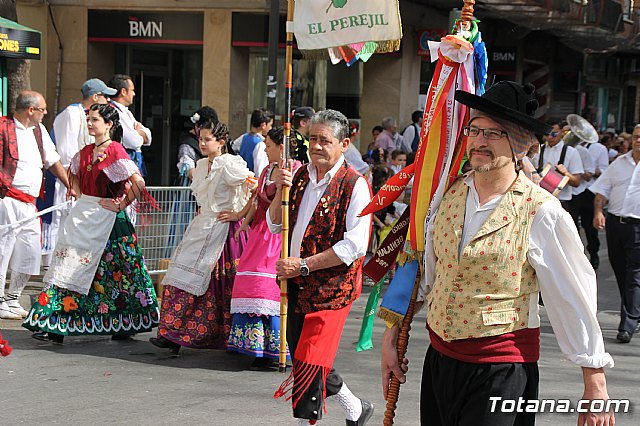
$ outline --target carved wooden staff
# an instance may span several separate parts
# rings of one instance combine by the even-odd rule
[[[285,113],[283,147],[283,160],[285,167],[289,167],[289,159],[291,128],[291,108],[292,86],[292,65],[293,31],[292,24],[294,8],[294,0],[288,0],[287,18],[286,31],[286,50],[285,54],[286,66],[285,95]],[[287,303],[288,301],[287,279],[280,279],[280,339],[279,362],[279,371],[283,373],[286,372],[287,362],[287,341],[286,337],[288,309]],[[282,224],[281,233],[282,239],[281,258],[285,259],[289,257],[289,187],[283,187],[282,194]]]
[[[419,268],[407,312],[404,318],[396,346],[398,355],[398,362],[401,364],[406,354],[409,338],[409,333],[414,314],[417,295],[421,277],[421,273]],[[400,383],[398,379],[392,373],[391,378],[391,382],[389,386],[386,408],[383,422],[384,426],[390,426],[394,424],[395,411],[399,395]],[[470,25],[473,19],[475,0],[464,0],[460,21],[458,23],[458,31],[469,31]]]

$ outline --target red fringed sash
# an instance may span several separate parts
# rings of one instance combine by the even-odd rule
[[[322,373],[323,393],[323,401],[326,397],[326,379],[333,365],[346,319],[351,307],[351,303],[343,308],[335,310],[324,310],[306,314],[300,338],[294,356],[292,374],[280,385],[273,398],[279,398],[290,392],[292,393],[286,398],[287,402],[292,399],[294,409],[318,373]]]

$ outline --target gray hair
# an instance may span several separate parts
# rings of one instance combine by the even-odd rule
[[[319,124],[324,124],[331,128],[333,136],[341,141],[344,139],[349,137],[349,122],[346,116],[340,112],[335,110],[327,109],[322,111],[317,112],[311,119],[310,125]]]
[[[397,124],[396,120],[392,117],[384,117],[382,121],[382,126],[384,129],[388,129],[396,125]]]
[[[640,128],[640,123],[636,125],[635,124],[634,130]]]
[[[15,109],[17,111],[23,111],[31,107],[39,107],[39,100],[41,95],[37,92],[33,91],[22,91],[18,96],[16,100],[16,104]]]

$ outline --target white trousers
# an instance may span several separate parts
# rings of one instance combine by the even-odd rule
[[[36,207],[32,204],[23,202],[9,197],[0,199],[0,277],[5,277],[9,268],[13,272],[32,275],[39,274],[40,270],[41,238],[41,226],[39,218],[34,219],[15,227],[6,226],[36,215]],[[4,295],[4,280],[0,284]]]

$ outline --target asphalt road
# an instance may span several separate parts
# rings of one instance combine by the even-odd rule
[[[273,393],[286,376],[275,371],[254,372],[247,370],[253,359],[237,355],[229,355],[222,351],[186,350],[177,359],[148,343],[150,333],[138,335],[133,340],[114,342],[107,337],[74,337],[66,339],[63,347],[30,339],[30,332],[20,328],[20,322],[0,320],[0,327],[13,346],[14,354],[0,361],[0,425],[30,424],[101,425],[168,425],[183,424],[214,425],[293,425],[289,404],[273,398]],[[607,371],[610,397],[631,399],[631,412],[617,415],[617,425],[640,425],[640,414],[633,411],[639,402],[638,387],[640,383],[639,335],[627,345],[615,342],[619,301],[616,284],[604,248],[598,277],[599,295],[599,316],[607,349],[615,359],[616,367]],[[381,390],[379,344],[385,326],[381,320],[376,320],[374,335],[375,350],[356,353],[355,346],[369,288],[365,288],[365,293],[355,304],[348,319],[335,365],[353,392],[375,403],[375,413],[370,425],[382,425],[384,406]],[[564,359],[555,341],[552,329],[544,316],[541,331],[540,398],[560,398],[578,401],[582,392],[582,375],[580,369]],[[408,355],[411,363],[408,382],[402,386],[396,416],[396,425],[419,425],[419,385],[424,355],[428,342],[423,312],[414,322]],[[576,414],[539,414],[537,424],[560,426],[576,424]],[[337,403],[330,401],[322,425],[345,425],[343,414]],[[35,298],[35,288],[28,295]]]

